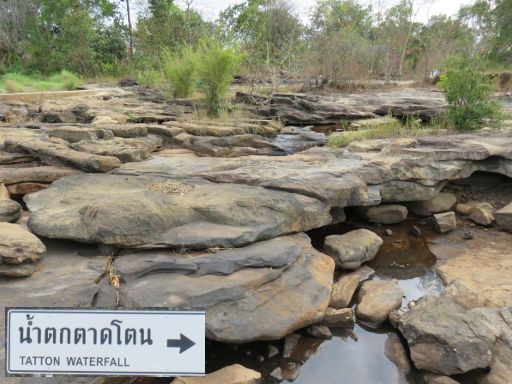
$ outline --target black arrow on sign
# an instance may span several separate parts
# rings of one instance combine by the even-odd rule
[[[180,339],[168,339],[167,342],[167,347],[170,348],[179,348],[180,350],[179,352],[180,354],[186,351],[195,345],[196,343],[189,339],[189,338],[182,334],[180,334]]]

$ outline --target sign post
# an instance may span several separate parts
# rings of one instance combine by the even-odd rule
[[[205,371],[205,312],[199,311],[145,310],[110,310],[104,309],[6,308],[6,375],[103,375],[116,376],[120,375],[169,377],[174,376],[203,376]]]

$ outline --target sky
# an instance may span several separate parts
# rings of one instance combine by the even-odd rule
[[[417,16],[417,21],[426,22],[432,16],[440,14],[455,15],[459,9],[461,5],[468,5],[475,0],[417,0],[417,3],[426,3],[421,6]],[[194,0],[193,7],[201,13],[206,18],[210,20],[214,20],[222,10],[231,5],[241,2],[243,0]],[[288,2],[303,21],[307,22],[310,10],[314,5],[316,0],[288,0]],[[381,0],[380,3],[396,4],[399,0]],[[362,0],[365,4],[378,3],[378,0]],[[185,0],[177,0],[176,3],[182,5]]]

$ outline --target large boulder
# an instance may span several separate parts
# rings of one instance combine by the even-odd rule
[[[118,256],[112,267],[120,274],[123,283],[120,290],[121,305],[128,307],[177,307],[206,309],[206,333],[208,338],[221,341],[238,343],[259,340],[279,339],[296,330],[321,321],[329,303],[334,267],[332,259],[318,252],[311,246],[309,238],[304,233],[260,242],[243,248],[213,251],[193,254],[174,253],[167,251],[141,251]]]
[[[172,384],[257,384],[261,383],[261,375],[260,373],[237,364],[228,366],[203,377],[192,378],[184,377],[179,377],[172,381]]]
[[[161,247],[202,249],[213,247],[236,247],[288,233],[304,231],[323,226],[331,222],[328,206],[315,199],[296,194],[235,184],[214,184],[201,179],[173,180],[157,177],[139,177],[115,175],[93,175],[87,174],[60,179],[48,189],[26,196],[25,200],[32,214],[28,222],[29,226],[35,233],[46,237],[68,239],[84,242],[95,242],[122,247]]]
[[[373,232],[366,229],[359,229],[347,233],[343,235],[332,235],[326,237],[324,245],[324,251],[334,259],[337,267],[348,269],[357,269],[365,262],[372,260],[374,258],[383,242],[381,238]]]
[[[407,205],[410,212],[416,215],[421,216],[428,217],[438,213],[441,213],[449,211],[454,207],[457,202],[457,198],[453,194],[447,193],[440,193],[432,199],[425,201],[421,201],[410,203]]]
[[[512,203],[509,204],[503,208],[497,211],[495,215],[496,222],[499,227],[505,230],[510,233],[512,233]]]
[[[376,273],[373,269],[367,266],[363,266],[353,272],[341,276],[333,285],[329,306],[336,309],[340,309],[349,307],[353,296],[360,283],[372,277]]]
[[[478,312],[478,309],[469,310],[458,304],[448,296],[442,296],[438,298],[427,296],[418,301],[414,307],[400,317],[398,328],[407,340],[411,354],[411,358],[417,368],[440,374],[449,375],[462,374],[475,369],[486,368],[490,365],[492,357],[492,351],[496,337],[495,332]]]
[[[355,313],[357,318],[366,323],[372,326],[377,327],[387,320],[390,312],[396,309],[400,308],[404,294],[399,285],[397,280],[381,281],[375,280],[365,282],[360,286],[358,302]]]

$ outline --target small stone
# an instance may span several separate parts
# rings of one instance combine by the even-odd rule
[[[275,346],[271,344],[267,345],[267,358],[273,358],[273,357],[278,355],[279,353],[279,349]]]
[[[323,319],[320,324],[330,327],[349,327],[353,326],[355,321],[354,318],[354,310],[351,308],[337,309],[331,308],[327,308]]]
[[[467,232],[464,232],[463,237],[464,240],[472,240],[474,237],[473,233],[469,231],[465,231]]]
[[[256,359],[257,362],[259,363],[263,363],[265,360],[264,356],[260,355],[258,355]]]
[[[329,340],[333,337],[332,333],[328,327],[323,325],[313,325],[309,327],[305,331],[308,336],[324,340]]]
[[[392,236],[393,233],[391,229],[386,229],[384,232],[385,235],[388,236]]]
[[[448,212],[444,213],[440,213],[433,216],[433,219],[436,231],[443,234],[450,232],[456,229],[456,216],[454,212]]]
[[[325,253],[332,257],[338,267],[348,269],[356,269],[366,262],[374,258],[383,242],[381,238],[373,232],[366,229],[354,230],[343,235],[337,235],[327,236],[325,240],[324,247]]]
[[[270,374],[269,376],[272,380],[277,381],[282,381],[283,379],[283,375],[281,367],[276,367]]]
[[[490,204],[486,203],[480,203],[472,209],[468,219],[472,220],[475,223],[479,225],[486,226],[491,226],[495,219],[495,209]]]
[[[416,237],[421,237],[422,233],[421,229],[419,227],[415,226],[414,226],[410,228],[409,233],[411,236]]]
[[[301,370],[301,366],[295,362],[293,361],[290,361],[286,362],[285,367],[283,374],[283,379],[289,381],[296,381],[299,376]]]

